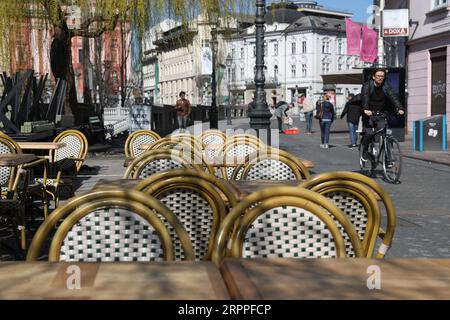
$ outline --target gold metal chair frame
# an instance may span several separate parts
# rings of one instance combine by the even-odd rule
[[[131,157],[133,158],[137,156],[134,152],[133,147],[134,142],[139,136],[146,135],[152,137],[155,141],[155,142],[161,139],[161,138],[156,132],[149,130],[138,130],[129,135],[125,142],[124,150],[126,158],[127,157]]]
[[[7,192],[3,194],[0,189],[0,200],[13,202],[19,205],[19,212],[16,212],[18,220],[18,226],[20,233],[20,245],[22,250],[26,250],[26,236],[25,213],[24,203],[29,195],[29,170],[40,165],[43,165],[43,182],[47,182],[48,163],[47,159],[40,159],[15,167],[10,168],[7,188]],[[0,138],[0,143],[6,146],[11,150],[11,154],[21,154],[23,153],[19,145],[14,140],[4,133],[1,133]],[[41,186],[43,207],[44,213],[44,218],[47,218],[48,214],[48,204],[46,184]],[[19,185],[21,181],[24,181],[24,190],[21,190],[22,194],[19,194]]]
[[[379,201],[382,201],[386,211],[387,217],[387,222],[386,231],[383,230],[381,226],[378,232],[378,237],[382,238],[382,243],[378,249],[376,256],[376,258],[382,259],[385,255],[392,244],[396,223],[395,211],[392,200],[385,190],[375,181],[359,173],[340,171],[324,173],[311,179],[303,184],[302,186],[306,188],[310,185],[314,185],[332,180],[348,180],[361,183],[370,189],[375,195]]]
[[[70,160],[75,162],[75,170],[74,174],[78,173],[85,160],[88,150],[88,142],[86,136],[81,132],[77,130],[67,130],[60,133],[53,141],[53,142],[57,143],[61,141],[66,137],[70,136],[74,136],[78,138],[81,142],[81,148],[79,152],[77,157],[71,157],[60,160],[63,163]],[[55,203],[55,207],[58,207],[59,203],[59,189],[63,182],[62,178],[63,170],[59,168],[56,173],[56,177],[52,179],[51,177],[46,180],[51,183],[51,187],[55,189],[52,193],[47,187],[47,193],[51,195]],[[56,165],[56,154],[60,150],[50,150],[49,154],[49,158],[52,163]],[[65,185],[70,191],[73,197],[74,191],[71,184]]]
[[[300,181],[307,179],[309,179],[310,175],[307,169],[299,161],[295,162],[290,159],[279,153],[277,149],[260,149],[256,152],[248,156],[248,160],[244,164],[240,164],[234,171],[232,175],[231,180],[237,180],[237,175],[243,168],[242,174],[239,180],[247,180],[247,176],[254,166],[260,162],[267,160],[275,160],[280,162],[288,166],[292,171],[295,177],[295,180]]]
[[[52,214],[38,229],[32,241],[27,257],[27,261],[33,261],[37,260],[41,250],[42,245],[48,234],[56,225],[60,220],[64,220],[57,230],[52,240],[49,252],[49,262],[58,262],[60,257],[60,252],[63,241],[72,227],[81,219],[93,211],[103,208],[119,207],[130,210],[145,219],[148,223],[154,227],[159,236],[163,246],[165,260],[170,261],[174,260],[173,242],[167,229],[158,216],[158,213],[162,215],[174,229],[178,237],[185,254],[185,260],[194,260],[195,258],[191,242],[188,234],[176,216],[165,206],[161,202],[138,191],[134,190],[124,190],[119,189],[115,190],[99,191],[86,194],[73,198],[68,202],[55,210]]]
[[[203,256],[202,260],[210,260],[214,243],[219,227],[227,212],[225,204],[221,197],[212,184],[194,177],[172,177],[164,180],[160,179],[147,187],[143,192],[161,201],[160,197],[170,191],[177,189],[189,189],[201,195],[202,198],[207,201],[213,213],[211,231],[208,243],[208,248]],[[172,210],[175,215],[176,213]]]
[[[184,169],[176,169],[156,174],[140,182],[134,189],[144,192],[150,187],[156,183],[174,178],[180,177],[187,178],[193,178],[201,181],[205,181],[211,184],[219,190],[228,199],[228,203],[230,207],[235,207],[238,202],[236,196],[239,192],[232,185],[218,178],[213,175],[206,172],[200,171],[196,169],[182,168]]]
[[[295,187],[282,187],[278,188],[268,188],[251,194],[242,201],[227,215],[220,228],[214,248],[212,260],[219,265],[227,250],[225,248],[231,233],[231,257],[242,257],[243,240],[250,225],[258,216],[267,211],[274,208],[284,206],[293,206],[302,208],[316,215],[321,221],[325,223],[335,240],[337,257],[342,258],[346,257],[344,240],[336,224],[329,214],[333,215],[342,226],[347,234],[352,244],[356,257],[363,257],[362,248],[356,231],[351,223],[342,211],[333,204],[330,200],[315,192],[306,189]]]
[[[156,149],[154,150],[146,151],[145,153],[133,160],[133,161],[128,167],[124,175],[124,179],[139,179],[141,173],[149,163],[159,160],[173,160],[181,165],[186,168],[193,168],[202,171],[202,166],[197,164],[193,164],[191,159],[184,157],[182,152],[167,150],[169,149]]]
[[[204,149],[209,145],[203,141],[207,138],[211,136],[216,136],[220,137],[223,141],[223,144],[224,146],[227,140],[227,136],[221,131],[216,129],[210,129],[201,133],[198,138],[201,142],[203,146]]]
[[[331,180],[324,182],[320,182],[316,179],[316,183],[312,183],[306,182],[300,186],[321,194],[328,198],[328,194],[335,192],[343,192],[349,194],[357,199],[362,204],[367,215],[367,219],[368,219],[363,237],[362,242],[363,253],[366,258],[371,258],[376,244],[377,237],[381,222],[381,214],[375,197],[369,188],[362,184],[354,181],[344,180]]]

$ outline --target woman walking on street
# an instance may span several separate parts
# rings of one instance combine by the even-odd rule
[[[334,108],[333,104],[328,100],[330,100],[330,96],[329,92],[326,92],[322,102],[319,101],[316,106],[316,117],[319,121],[321,130],[321,141],[320,148],[329,148],[329,142],[330,130],[335,114]]]
[[[313,103],[307,98],[305,94],[300,95],[300,101],[302,106],[305,117],[306,125],[306,132],[304,132],[308,135],[312,135],[312,124],[314,107]]]
[[[350,139],[350,143],[349,148],[357,147],[357,130],[359,123],[362,111],[361,102],[361,95],[359,94],[355,96],[354,94],[350,93],[347,98],[348,101],[345,106],[340,118],[343,119],[346,114],[347,116],[347,122],[349,131]]]

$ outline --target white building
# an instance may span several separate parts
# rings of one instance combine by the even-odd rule
[[[211,104],[211,67],[206,66],[212,63],[211,40],[211,25],[200,16],[192,21],[187,26],[173,23],[175,21],[168,21],[153,28],[147,33],[144,42],[144,50],[143,65],[144,93],[156,103],[167,104],[175,104],[180,91],[185,91],[188,99],[194,104]],[[225,59],[226,45],[220,32],[217,37],[216,72],[218,89],[217,94],[217,102],[221,104],[226,94]]]
[[[270,6],[266,15],[265,48],[266,82],[266,93],[268,105],[275,105],[277,101],[283,100],[294,103],[298,94],[305,93],[316,101],[322,91],[323,85],[321,75],[326,74],[346,71],[362,65],[357,57],[346,55],[346,44],[345,17],[352,17],[350,13],[329,10],[320,6],[314,1],[304,1],[295,3],[278,3]],[[251,26],[236,33],[229,38],[229,53],[233,60],[229,73],[229,81],[233,104],[247,104],[251,101],[255,87],[254,83],[255,53],[255,27]],[[361,86],[355,85],[337,84],[335,105],[339,109],[343,108],[348,93],[359,93]]]

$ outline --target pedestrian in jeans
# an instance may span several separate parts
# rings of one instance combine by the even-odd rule
[[[357,130],[362,112],[361,103],[361,95],[359,94],[355,96],[354,94],[350,93],[347,98],[347,102],[340,117],[342,120],[346,114],[347,116],[347,122],[349,131],[350,139],[350,145],[347,147],[352,148],[357,147]]]
[[[274,113],[277,118],[278,122],[279,133],[284,134],[283,127],[283,117],[287,117],[287,111],[289,110],[289,106],[285,101],[281,101],[277,103],[276,109]]]
[[[321,141],[320,148],[329,148],[329,142],[330,130],[335,114],[334,108],[333,104],[329,101],[330,99],[330,95],[327,91],[323,96],[323,101],[319,101],[316,106],[316,117],[319,121],[321,130]]]
[[[314,106],[312,102],[307,98],[305,94],[300,95],[300,99],[305,117],[306,125],[306,129],[305,133],[308,135],[312,135],[312,128],[313,118]]]
[[[180,99],[177,100],[175,108],[177,111],[178,124],[180,131],[185,131],[187,124],[188,118],[191,113],[191,105],[188,99],[185,98],[185,92],[181,91],[179,95]]]

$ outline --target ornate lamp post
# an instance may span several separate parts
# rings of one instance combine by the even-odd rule
[[[271,139],[270,120],[272,116],[266,100],[266,94],[264,90],[265,83],[264,66],[264,54],[265,12],[266,14],[265,0],[256,0],[256,18],[255,22],[256,30],[256,61],[255,82],[256,90],[254,98],[254,106],[249,113],[251,128],[257,130],[259,137],[261,134],[261,129],[267,131],[267,144],[271,145]]]
[[[211,83],[212,95],[211,107],[209,112],[210,124],[210,129],[218,129],[218,113],[216,97],[217,90],[216,73],[216,63],[217,39],[217,29],[218,17],[214,14],[210,15],[211,21],[211,35],[212,41],[211,39],[212,62],[212,79]]]
[[[228,54],[226,60],[227,71],[228,83],[228,103],[227,114],[227,125],[232,125],[231,114],[231,76],[232,58],[230,54]]]

